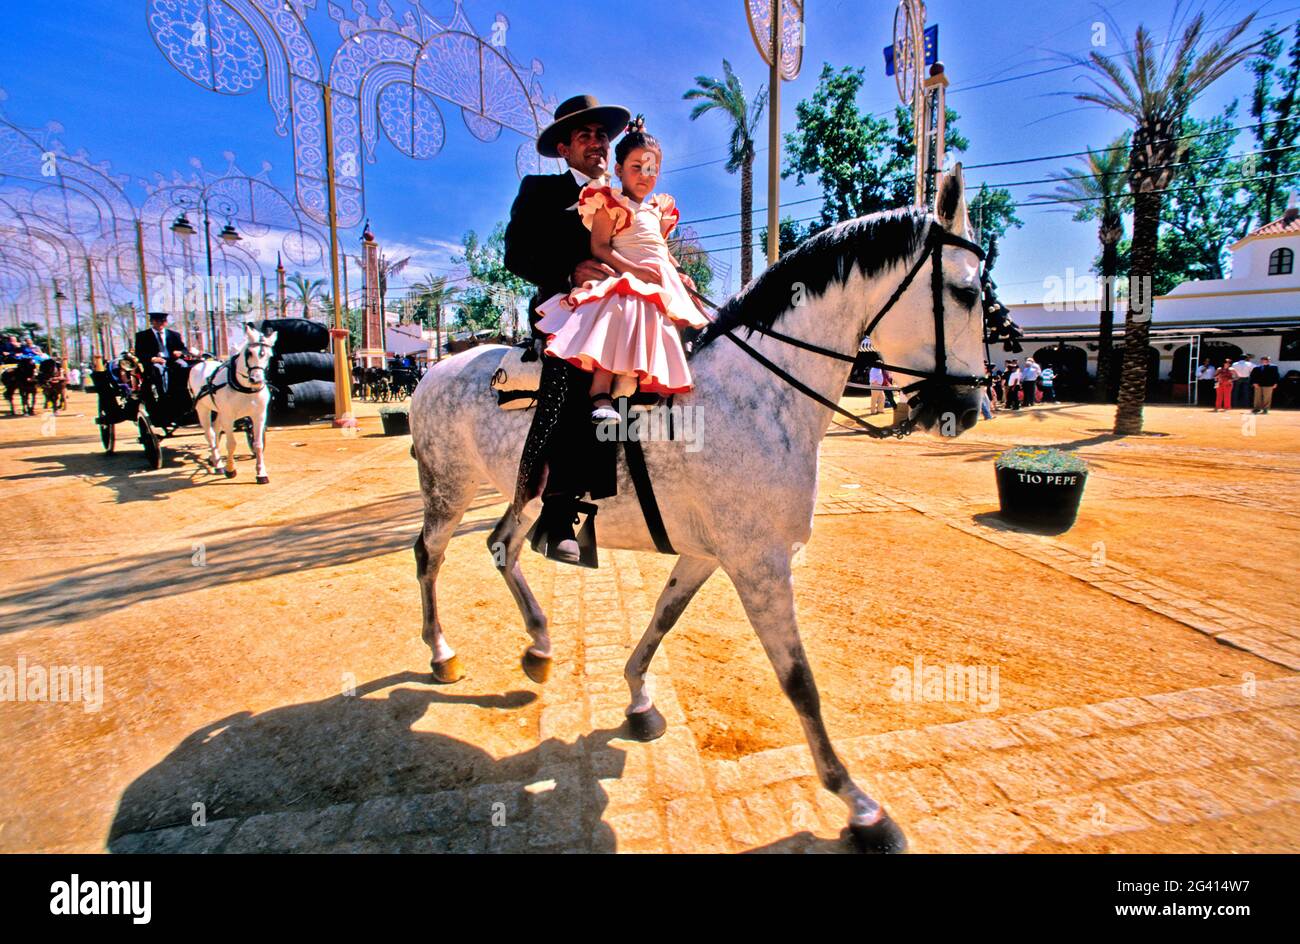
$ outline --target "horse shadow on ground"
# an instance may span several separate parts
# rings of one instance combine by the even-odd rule
[[[286,523],[239,525],[191,535],[177,535],[174,549],[152,549],[8,582],[0,594],[0,610],[8,615],[0,634],[90,618],[110,610],[157,598],[176,598],[195,591],[355,562],[411,549],[422,520],[423,502],[419,494],[390,496],[362,506],[309,514]],[[494,491],[485,487],[467,514],[503,501]],[[456,534],[490,531],[495,521],[463,521]],[[416,590],[412,565],[412,594]]]
[[[500,695],[455,695],[430,685],[430,676],[407,672],[369,681],[351,694],[277,708],[257,714],[242,711],[200,727],[127,787],[120,799],[106,842],[109,852],[442,852],[615,851],[615,835],[601,819],[608,802],[598,780],[623,775],[625,753],[610,743],[618,731],[601,730],[577,737],[573,744],[551,738],[524,752],[500,757],[451,736],[413,726],[439,705],[468,705],[507,716],[537,700],[534,692],[515,691]]]

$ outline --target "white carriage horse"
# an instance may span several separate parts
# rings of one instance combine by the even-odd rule
[[[265,375],[277,336],[275,331],[264,335],[251,325],[246,325],[245,343],[225,361],[209,360],[196,365],[189,374],[188,387],[210,450],[210,461],[214,472],[224,471],[218,448],[218,434],[224,435],[227,455],[224,473],[228,479],[237,475],[234,460],[234,423],[241,418],[249,418],[252,425],[250,438],[256,463],[256,482],[261,485],[269,482],[265,464],[265,430],[270,394]]]
[[[972,243],[960,164],[942,180],[934,214],[911,208],[848,221],[819,234],[782,258],[720,309],[717,320],[698,338],[690,361],[695,388],[675,401],[708,422],[702,449],[676,441],[648,441],[642,445],[665,529],[678,558],[650,623],[624,671],[631,695],[626,731],[642,741],[663,735],[666,723],[652,702],[645,677],[656,648],[703,584],[719,566],[727,573],[805,731],[820,780],[848,805],[850,832],[864,851],[901,851],[907,842],[879,804],[856,785],[837,756],[822,720],[819,696],[796,626],[792,558],[811,537],[817,488],[819,449],[863,336],[869,333],[894,374],[914,377],[908,415],[891,433],[919,426],[955,435],[977,423],[984,360],[979,247]],[[500,410],[488,383],[508,348],[486,345],[444,360],[424,376],[412,399],[411,426],[424,504],[424,526],[414,546],[424,614],[423,638],[431,648],[434,680],[453,683],[464,673],[437,617],[435,585],[445,548],[484,479],[511,496],[531,413]],[[533,640],[524,657],[524,671],[536,682],[546,679],[551,655],[547,618],[525,582],[518,555],[541,503],[533,498],[518,521],[507,511],[487,540]],[[598,501],[597,534],[603,548],[656,550],[624,458],[618,457],[617,496]]]

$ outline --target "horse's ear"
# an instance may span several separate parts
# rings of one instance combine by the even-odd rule
[[[936,216],[945,229],[958,235],[964,235],[969,229],[969,223],[965,193],[964,175],[961,163],[953,165],[952,170],[942,176],[936,197],[935,210]]]
[[[264,336],[264,341],[273,348],[277,337],[278,332],[274,331]]]

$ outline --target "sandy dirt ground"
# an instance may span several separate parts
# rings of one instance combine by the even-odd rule
[[[649,747],[617,738],[624,692],[619,667],[647,622],[673,560],[652,554],[607,553],[598,572],[557,566],[525,551],[524,569],[552,623],[556,673],[545,688],[527,680],[517,662],[528,637],[483,541],[505,505],[486,485],[451,543],[438,587],[442,620],[469,673],[455,686],[430,685],[411,550],[421,508],[408,437],[384,438],[375,406],[360,403],[355,434],[322,424],[269,430],[269,486],[257,486],[246,455],[234,480],[207,474],[196,429],[168,440],[165,467],[149,472],[125,425],[117,454],[102,453],[90,395],[72,393],[66,416],[0,417],[0,491],[6,511],[0,598],[0,666],[74,667],[102,673],[102,703],[0,702],[6,773],[0,784],[0,851],[273,850],[839,850],[843,806],[817,789],[799,727],[727,578],[719,572],[701,589],[661,651],[654,677],[671,735]],[[1109,436],[1112,408],[1055,404],[995,418],[952,442],[928,436],[874,443],[834,426],[823,447],[815,533],[795,574],[799,618],[830,730],[852,770],[896,815],[919,850],[1300,851],[1300,622],[1294,604],[1300,531],[1300,413],[1256,417],[1171,407],[1148,408],[1147,436]],[[1092,467],[1079,523],[1060,536],[1027,535],[1000,524],[991,461],[996,452],[1020,442],[1076,448]],[[897,679],[920,665],[998,672],[987,696],[900,697]]]

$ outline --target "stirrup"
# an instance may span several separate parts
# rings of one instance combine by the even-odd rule
[[[579,560],[575,562],[566,560],[560,561],[594,569],[599,567],[597,544],[594,519],[599,508],[594,504],[575,499],[566,511],[557,514],[574,514],[577,524],[577,512],[586,515],[586,519],[575,536],[579,546]],[[533,550],[551,559],[556,559],[549,554],[550,523],[545,505],[543,511],[525,537]],[[550,514],[558,513],[552,510]]]

